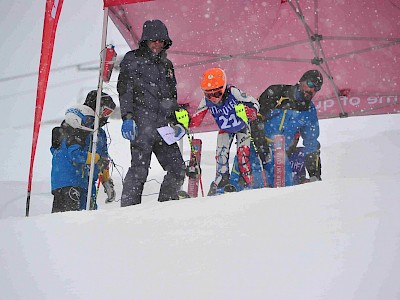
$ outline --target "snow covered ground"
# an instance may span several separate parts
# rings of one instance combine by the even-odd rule
[[[50,160],[49,144],[51,126],[44,126],[40,138],[31,199],[31,217],[25,218],[26,184],[29,162],[24,160],[31,136],[31,128],[14,128],[0,131],[0,138],[14,140],[7,154],[2,148],[2,171],[0,175],[0,281],[1,299],[333,299],[400,299],[400,229],[398,191],[400,163],[397,158],[400,150],[400,114],[343,119],[321,120],[321,132],[323,181],[299,186],[277,189],[264,189],[217,196],[158,203],[156,195],[145,196],[141,205],[121,209],[118,203],[104,204],[105,194],[101,191],[98,211],[50,214],[52,199],[49,189]],[[126,171],[129,163],[128,143],[119,135],[120,121],[113,120],[109,128],[112,139],[110,151],[116,163]],[[204,143],[202,170],[206,194],[214,173],[215,133],[196,134]],[[156,193],[164,173],[154,158],[144,194]],[[114,169],[113,175],[119,197],[121,192],[121,178]],[[189,151],[185,140],[184,155],[188,159]]]
[[[0,52],[4,55],[0,74],[0,101],[2,108],[0,180],[0,299],[166,299],[171,300],[186,299],[312,299],[336,300],[340,299],[385,300],[400,299],[400,229],[398,192],[400,169],[400,115],[390,115],[327,120],[321,121],[321,132],[323,181],[283,189],[264,189],[219,196],[158,203],[156,194],[164,174],[157,161],[153,160],[142,205],[120,209],[119,203],[104,204],[105,194],[100,191],[98,211],[50,214],[52,199],[50,188],[51,155],[49,149],[52,120],[59,120],[67,107],[83,99],[87,92],[97,86],[97,71],[77,71],[74,65],[94,61],[90,66],[97,66],[101,38],[102,2],[70,0],[64,3],[57,34],[52,67],[35,165],[29,218],[24,217],[32,133],[32,127],[45,0],[2,1],[2,9],[6,12],[0,22]],[[110,151],[118,167],[112,174],[120,198],[122,178],[118,172],[126,173],[130,160],[129,145],[120,135],[120,121],[113,120],[108,129],[112,138]],[[214,174],[215,133],[195,134],[203,140],[202,170],[205,194]],[[109,43],[116,44],[119,56],[127,51],[113,28],[109,28]],[[190,157],[185,139],[184,158]]]

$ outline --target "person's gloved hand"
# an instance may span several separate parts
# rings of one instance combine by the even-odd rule
[[[246,115],[249,121],[255,121],[253,120],[257,119],[257,110],[254,108],[252,108],[245,106],[245,109]]]
[[[86,161],[86,164],[91,164],[92,154],[93,153],[89,152],[88,153]],[[95,154],[95,158],[94,162],[97,163],[100,159],[101,158],[99,154],[97,153]]]
[[[188,128],[190,123],[190,117],[186,109],[181,108],[177,111],[175,111],[175,116],[178,123],[179,123],[186,128]]]
[[[180,136],[184,131],[185,133],[185,130],[183,126],[179,124],[175,124],[177,125],[173,125],[172,128],[174,129],[174,133],[175,137],[176,137]]]
[[[129,141],[134,141],[138,133],[137,125],[133,119],[125,119],[122,124],[121,130],[122,136],[126,139],[131,140]]]
[[[263,164],[269,163],[272,159],[272,151],[268,144],[264,144],[266,145],[260,145],[258,150],[258,154]]]
[[[308,172],[310,178],[310,182],[317,181],[321,180],[321,168],[320,151],[318,150],[305,156],[305,165]]]
[[[104,201],[107,203],[113,202],[115,200],[116,194],[115,192],[113,180],[110,178],[107,180],[102,182],[104,188],[104,192],[107,194],[107,199]]]

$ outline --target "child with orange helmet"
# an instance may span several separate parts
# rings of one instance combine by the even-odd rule
[[[244,104],[247,117],[250,121],[255,119],[259,110],[259,103],[255,98],[246,94],[233,85],[227,83],[225,72],[219,68],[211,68],[204,72],[201,81],[201,88],[204,92],[204,96],[197,109],[191,118],[189,127],[199,127],[209,110],[220,130],[218,133],[216,155],[216,177],[214,181],[211,185],[209,195],[214,195],[218,187],[221,188],[229,184],[229,157],[230,147],[235,136],[237,141],[237,155],[239,159],[239,168],[243,186],[253,186],[253,177],[249,160],[250,150],[250,128],[242,118],[237,116],[235,108],[238,104]]]

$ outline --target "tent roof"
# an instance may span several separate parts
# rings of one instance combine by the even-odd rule
[[[389,113],[400,113],[400,74],[399,70],[400,50],[400,4],[398,0],[386,0],[376,1],[364,0],[354,1],[350,0],[336,1],[302,0],[295,1],[285,0],[236,1],[218,0],[201,1],[189,0],[157,0],[131,4],[117,5],[109,7],[109,15],[131,48],[136,49],[144,21],[150,19],[160,19],[167,25],[173,44],[168,51],[168,57],[174,62],[178,84],[178,103],[188,103],[189,113],[195,110],[202,97],[199,83],[202,72],[211,67],[220,67],[225,70],[229,82],[249,94],[257,97],[271,84],[295,84],[304,72],[310,69],[319,69],[324,75],[325,81],[322,90],[318,92],[314,100],[317,106],[319,119],[337,117],[342,114],[355,115]],[[207,117],[201,130],[205,131],[215,129],[213,120]]]

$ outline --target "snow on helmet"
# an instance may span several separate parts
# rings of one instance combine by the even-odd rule
[[[208,99],[214,103],[216,103],[220,101],[225,91],[226,87],[226,74],[222,69],[218,68],[211,68],[204,72],[201,81],[201,87],[207,99]]]
[[[65,122],[72,127],[76,129],[80,129],[88,131],[93,131],[95,115],[93,109],[88,106],[79,104],[68,108],[65,114]]]

